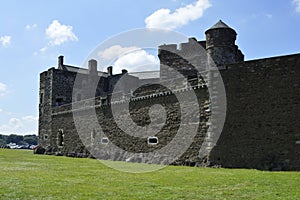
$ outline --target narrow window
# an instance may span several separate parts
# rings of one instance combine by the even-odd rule
[[[64,137],[63,130],[61,129],[58,130],[57,141],[57,145],[59,146],[63,146],[64,142],[63,139],[64,141]]]
[[[44,94],[42,92],[40,95],[40,104],[44,103],[43,102]]]
[[[91,132],[91,143],[93,146],[94,141],[96,137],[96,131],[93,129]]]
[[[106,103],[106,99],[101,99],[101,105],[105,105]]]

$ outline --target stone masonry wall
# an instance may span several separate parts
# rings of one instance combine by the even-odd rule
[[[300,83],[300,54],[243,62],[226,66],[221,72],[225,86],[227,98],[227,115],[223,131],[216,145],[207,158],[198,158],[199,151],[206,132],[208,128],[207,122],[211,113],[206,113],[206,109],[209,105],[209,98],[206,90],[202,88],[195,89],[200,105],[200,117],[201,121],[194,142],[186,152],[173,164],[184,165],[206,164],[212,166],[219,166],[233,168],[252,168],[268,170],[300,170],[300,125],[299,121]],[[112,119],[108,105],[96,105],[96,111],[98,120],[110,141],[127,150],[137,152],[144,152],[151,151],[168,143],[175,136],[182,113],[178,112],[179,106],[173,93],[153,96],[149,98],[141,98],[130,102],[130,114],[133,120],[142,126],[149,123],[148,111],[150,106],[156,104],[162,105],[167,112],[167,123],[157,135],[159,139],[159,145],[149,147],[146,140],[130,137],[120,130]],[[52,149],[47,153],[75,156],[88,156],[89,152],[84,147],[76,131],[70,104],[52,109],[51,121],[40,121],[40,123],[51,123],[51,143]],[[79,111],[87,126],[80,127],[87,132],[87,138],[91,136],[94,130],[96,136],[99,131],[88,124],[92,124],[91,108]],[[62,128],[64,135],[64,143],[62,147],[58,147],[56,142],[58,132]],[[119,160],[126,160],[126,155],[121,155],[111,158],[107,151],[106,159]],[[119,116],[125,118],[129,116],[122,116],[122,105],[120,103]],[[182,106],[195,106],[186,101]],[[185,96],[186,90],[178,92]],[[138,162],[140,160],[132,160]]]
[[[211,153],[210,160],[212,165],[220,165],[224,167],[241,168],[254,168],[272,170],[300,170],[300,121],[299,123],[300,115],[300,54],[288,56],[250,61],[243,63],[231,65],[227,66],[228,70],[221,71],[226,90],[227,100],[227,115],[225,125],[221,136],[216,146]]]
[[[127,119],[131,116],[134,122],[141,126],[144,126],[150,123],[149,113],[149,108],[154,105],[159,104],[165,108],[167,115],[166,122],[158,120],[157,124],[166,123],[163,127],[155,136],[159,138],[159,143],[156,145],[148,145],[147,138],[140,138],[131,136],[126,133],[135,131],[129,128],[125,132],[118,127],[113,118],[110,107],[106,105],[100,106],[96,106],[96,110],[98,121],[103,131],[110,141],[127,151],[139,153],[153,151],[162,147],[168,144],[176,134],[181,123],[180,120],[181,115],[180,111],[180,107],[176,97],[173,93],[168,95],[159,96],[142,100],[132,101],[129,103],[130,107],[130,116],[125,115],[123,111],[124,107],[122,104],[116,106],[117,113],[116,118]],[[53,154],[58,154],[72,156],[90,156],[88,152],[84,147],[77,132],[73,119],[73,114],[70,110],[72,105],[66,105],[55,109],[52,114],[52,129],[53,139],[57,138],[58,130],[63,129],[64,137],[64,143],[63,147],[58,147],[54,141],[53,146],[54,148],[48,153]],[[208,121],[210,114],[205,111],[208,105],[208,91],[204,88],[199,88],[195,90],[198,98],[201,109],[199,113],[195,111],[194,115],[201,115],[201,121],[195,139],[192,145],[174,164],[185,165],[194,165],[201,162],[198,157],[198,154],[205,134],[208,127],[206,122]],[[92,126],[93,118],[91,115],[92,108],[88,108],[75,112],[80,112],[83,126],[77,127],[80,133],[82,131],[86,133],[87,140],[91,139],[91,132],[94,136],[93,140],[101,140],[101,138],[97,138],[97,134],[101,131]],[[119,160],[125,161],[127,159],[126,154],[121,155],[121,154],[116,157],[110,157],[109,153],[104,148],[101,156],[105,156],[102,159]],[[186,101],[180,106],[199,106]],[[181,125],[188,128],[186,124]],[[123,123],[127,123],[125,119]]]

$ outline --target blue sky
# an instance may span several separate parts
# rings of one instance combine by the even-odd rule
[[[112,36],[122,32],[138,28],[152,27],[163,28],[168,28],[201,40],[205,39],[204,32],[220,19],[236,30],[238,34],[237,43],[245,55],[246,60],[296,53],[300,53],[300,0],[281,0],[275,1],[267,0],[263,1],[259,0],[246,1],[236,0],[163,0],[159,1],[139,0],[111,0],[107,1],[91,0],[80,1],[62,0],[41,1],[31,0],[12,0],[1,2],[0,15],[0,134],[37,134],[38,99],[39,73],[57,65],[57,59],[58,55],[64,55],[66,63],[80,66],[85,60],[89,54],[98,44]],[[140,51],[138,55],[152,61],[158,58]],[[112,50],[122,52],[125,47],[116,46]],[[129,70],[137,71],[132,66],[128,66]],[[102,52],[102,56],[109,55]]]

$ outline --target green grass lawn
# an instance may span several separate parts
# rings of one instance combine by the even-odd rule
[[[93,159],[76,158],[35,155],[31,151],[0,149],[0,199],[114,199],[220,199],[300,199],[300,172],[266,172],[254,170],[234,169],[220,169],[170,166],[155,172],[139,174],[124,173],[107,167],[97,160]],[[127,166],[128,163],[121,163]]]

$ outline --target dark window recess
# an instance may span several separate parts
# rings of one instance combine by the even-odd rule
[[[148,137],[148,144],[153,145],[158,144],[158,138],[156,137]]]
[[[105,137],[101,139],[101,143],[104,144],[108,144],[109,143],[109,139]]]
[[[40,104],[42,104],[43,103],[44,95],[42,92],[40,95]]]
[[[62,105],[63,103],[63,98],[56,98],[55,105],[58,106]]]
[[[61,130],[58,131],[57,140],[57,145],[59,146],[63,146],[64,142],[64,140],[63,142],[64,138],[63,131]]]
[[[44,139],[47,140],[48,139],[48,135],[44,135]]]
[[[105,105],[106,103],[106,99],[101,99],[101,105]]]

